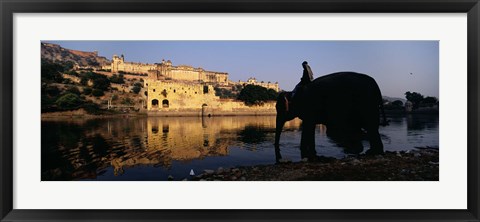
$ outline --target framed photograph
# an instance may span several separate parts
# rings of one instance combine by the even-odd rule
[[[197,221],[220,220],[265,221],[359,221],[376,220],[399,221],[479,221],[478,121],[479,1],[344,1],[334,2],[318,0],[304,2],[284,1],[243,2],[239,1],[100,1],[82,2],[20,1],[1,1],[2,20],[1,99],[1,221]]]

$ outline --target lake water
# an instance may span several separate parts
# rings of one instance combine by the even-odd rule
[[[124,117],[85,120],[79,119],[48,121],[42,121],[42,145],[41,149],[42,180],[109,180],[132,181],[149,180],[164,181],[171,175],[175,181],[189,178],[192,169],[197,175],[206,169],[215,170],[220,167],[226,168],[231,167],[275,163],[274,146],[275,116],[235,116],[233,117],[213,117],[209,118],[193,117]],[[439,146],[439,124],[437,115],[410,115],[406,116],[389,117],[390,126],[380,127],[380,133],[386,151],[414,150],[414,147]],[[286,124],[280,141],[283,158],[293,161],[300,161],[300,120],[297,119]],[[326,128],[319,124],[316,129],[316,149],[318,155],[340,158],[344,157],[343,148],[338,146],[326,136]],[[369,146],[368,141],[364,141],[365,151]]]

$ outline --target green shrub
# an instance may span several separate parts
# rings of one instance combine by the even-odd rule
[[[93,88],[104,90],[106,90],[110,87],[110,83],[109,79],[106,76],[102,75],[97,75],[100,76],[95,79],[93,79]]]
[[[69,86],[66,90],[66,92],[71,93],[78,95],[80,95],[80,93],[79,89],[75,86]]]
[[[41,74],[42,82],[55,82],[59,83],[63,82],[64,79],[62,74],[61,73],[65,71],[66,68],[63,64],[59,63],[52,62],[47,60],[42,60],[41,63]]]
[[[100,109],[98,105],[94,103],[90,102],[88,103],[86,103],[81,107],[84,108],[87,113],[92,114],[98,114],[100,113]]]
[[[133,105],[134,103],[134,101],[130,98],[126,97],[128,98],[124,98],[121,103],[125,105]]]
[[[92,89],[88,87],[84,87],[83,92],[84,95],[90,95],[92,93]]]
[[[83,104],[83,100],[77,95],[72,93],[67,93],[56,100],[55,104],[61,109],[66,110],[75,109],[79,107],[79,106]]]
[[[124,75],[122,74],[119,75],[113,74],[109,79],[111,83],[123,84],[125,83],[124,79]]]
[[[59,88],[53,85],[49,85],[45,87],[45,91],[47,95],[52,96],[56,96],[60,94],[60,90],[58,89]]]

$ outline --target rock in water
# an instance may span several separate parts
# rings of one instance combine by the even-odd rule
[[[213,170],[209,170],[207,169],[203,171],[207,174],[212,174],[215,172]]]

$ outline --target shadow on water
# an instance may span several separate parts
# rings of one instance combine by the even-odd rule
[[[256,144],[261,143],[266,141],[267,139],[268,134],[274,133],[274,131],[273,130],[269,130],[263,127],[251,125],[247,125],[243,130],[238,130],[239,141],[244,143],[247,144]]]
[[[249,117],[222,117],[202,118],[198,117],[164,118],[157,117],[143,118],[119,118],[84,120],[42,121],[41,142],[41,152],[42,180],[141,180],[166,180],[171,175],[177,180],[188,178],[192,168],[197,174],[206,169],[215,169],[219,167],[228,167],[275,163],[273,144],[275,129],[275,116],[251,116]],[[382,139],[386,150],[410,149],[418,145],[438,145],[438,118],[412,116],[391,118],[390,127],[381,128]],[[282,156],[297,162],[300,158],[299,148],[300,138],[300,120],[293,120],[285,125],[282,140]],[[342,149],[335,145],[325,134],[325,127],[319,126],[316,131],[317,149],[319,155],[340,157],[344,155]]]

